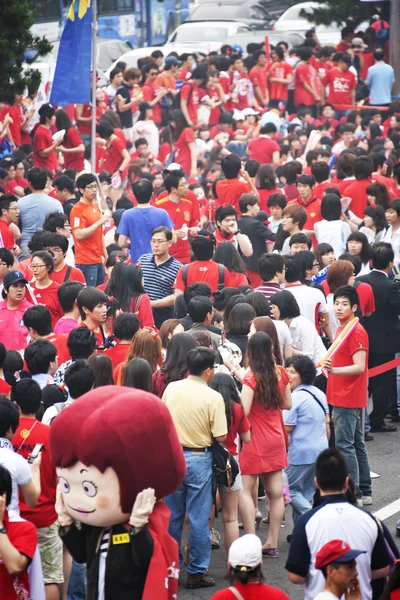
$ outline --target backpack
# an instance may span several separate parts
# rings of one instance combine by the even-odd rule
[[[376,40],[378,43],[378,47],[383,48],[386,42],[389,38],[389,28],[385,28],[384,23],[382,20],[380,21],[381,27],[376,33]]]
[[[218,291],[220,291],[225,288],[224,279],[224,265],[218,263],[219,272],[218,277]],[[187,264],[183,266],[182,273],[182,277],[185,288],[187,287],[188,270],[190,265],[191,264]]]
[[[191,97],[193,90],[193,86],[189,83],[184,83],[181,87],[179,91],[175,96],[172,103],[172,108],[175,109],[180,109],[181,105],[181,91],[183,87],[188,85],[190,88],[189,94],[187,99],[188,103]]]
[[[71,273],[72,268],[69,264],[65,274],[64,281],[62,282],[64,282],[68,281],[70,273]]]

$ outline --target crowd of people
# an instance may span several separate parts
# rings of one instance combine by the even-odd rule
[[[108,528],[91,548],[101,558],[84,561],[78,546],[67,542],[70,520],[58,495],[60,486],[48,447],[51,429],[63,411],[79,415],[80,398],[94,389],[110,385],[154,394],[169,410],[187,466],[183,483],[163,500],[170,510],[169,533],[179,546],[179,566],[186,569],[185,588],[213,587],[211,551],[222,543],[213,521],[220,510],[223,524],[227,575],[233,587],[217,592],[213,598],[288,598],[283,592],[263,584],[262,559],[279,558],[280,533],[287,503],[291,505],[294,525],[286,567],[290,583],[304,585],[306,600],[393,598],[399,584],[398,550],[387,528],[364,508],[374,504],[366,442],[374,442],[374,433],[393,433],[400,418],[400,379],[392,362],[400,351],[400,106],[392,101],[393,69],[387,62],[390,25],[375,17],[365,33],[348,24],[337,47],[321,47],[313,29],[300,47],[251,45],[246,50],[229,45],[197,62],[194,54],[153,52],[133,69],[120,62],[111,72],[109,86],[97,89],[97,105],[38,106],[36,90],[0,108],[0,596],[5,599],[57,600],[142,598],[142,588],[132,591],[130,579],[105,594],[105,569],[117,568],[107,552],[111,532]],[[216,483],[215,446],[219,444],[229,451],[232,476]],[[268,533],[262,544],[255,533],[264,517],[258,503],[266,497]],[[90,173],[92,109],[97,122],[95,173]],[[148,527],[137,505],[134,531]],[[85,495],[95,495],[95,484],[85,481]]]

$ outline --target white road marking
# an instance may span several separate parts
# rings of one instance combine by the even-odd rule
[[[384,520],[394,515],[399,512],[400,512],[400,499],[397,500],[393,502],[373,513],[375,517],[376,517],[383,521]]]
[[[380,478],[380,475],[372,471],[370,471],[370,475],[371,479],[375,479]]]

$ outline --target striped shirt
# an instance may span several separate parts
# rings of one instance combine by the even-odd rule
[[[144,286],[146,294],[150,297],[150,300],[158,300],[170,295],[174,295],[174,290],[173,286],[178,272],[182,265],[181,263],[171,256],[168,260],[163,263],[156,265],[153,254],[149,253],[141,256],[139,260],[144,279]]]
[[[275,283],[271,283],[263,282],[263,283],[253,291],[257,292],[261,292],[264,296],[268,301],[272,295],[278,292],[282,291],[282,289],[279,284]]]

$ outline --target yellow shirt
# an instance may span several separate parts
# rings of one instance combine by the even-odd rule
[[[195,376],[190,376],[183,380],[170,383],[165,389],[162,400],[169,410],[177,432],[181,445],[190,448],[203,448],[212,446],[212,439],[227,434],[227,424],[224,401],[221,394],[209,388],[205,381]]]

